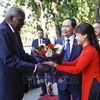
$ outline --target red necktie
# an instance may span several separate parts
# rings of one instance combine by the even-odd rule
[[[19,43],[18,38],[16,32],[12,33],[14,34],[15,39],[18,45]]]

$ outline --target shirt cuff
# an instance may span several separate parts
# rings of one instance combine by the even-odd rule
[[[37,66],[37,65],[36,63],[33,73],[36,72]]]

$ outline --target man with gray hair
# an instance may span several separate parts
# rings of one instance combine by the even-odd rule
[[[93,25],[96,36],[99,44],[100,46],[100,22],[94,22]]]
[[[51,69],[38,63],[34,57],[29,55],[30,54],[25,53],[24,49],[23,48],[22,43],[19,32],[23,25],[24,25],[25,15],[24,11],[20,8],[16,7],[10,7],[6,13],[5,19],[0,25],[0,43],[1,41],[0,50],[0,100],[22,100],[24,92],[27,87],[27,80],[24,79],[28,78],[25,76],[30,76],[32,73],[36,71],[43,72],[51,71]]]

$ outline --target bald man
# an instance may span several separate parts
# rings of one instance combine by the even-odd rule
[[[20,8],[16,7],[12,7],[8,9],[5,16],[5,20],[0,24],[0,58],[0,100],[22,100],[23,96],[24,93],[27,88],[27,77],[25,76],[30,76],[33,72],[37,71],[42,72],[50,71],[50,69],[43,66],[39,64],[36,63],[38,63],[33,56],[31,56],[26,53],[25,52],[23,48],[19,32],[23,25],[24,25],[25,15],[24,11]]]

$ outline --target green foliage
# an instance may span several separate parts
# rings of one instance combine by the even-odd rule
[[[72,17],[76,19],[78,23],[84,21],[91,23],[93,23],[95,19],[94,18],[94,11],[96,7],[96,4],[100,2],[100,0],[37,0],[41,2],[43,7],[44,17],[46,17],[47,24],[48,26],[46,27],[57,26],[61,27],[63,19],[65,19],[67,17]],[[28,7],[26,8],[32,12],[27,16],[30,21],[27,21],[27,25],[26,23],[25,26],[22,31],[22,33],[30,31],[30,32],[34,31],[31,29],[41,27],[40,16],[40,12],[36,2],[35,1],[35,0],[15,0],[15,4],[13,4],[21,7],[23,7],[21,8]],[[6,6],[4,7],[6,8],[11,5],[9,2],[4,5],[3,2],[2,4],[1,2],[2,6]]]
[[[86,21],[90,22],[90,23],[94,21],[94,12],[95,4],[100,0],[41,0],[43,5],[43,9],[45,13],[46,19],[47,17],[48,22],[54,21],[56,26],[57,25],[59,25],[57,24],[61,25],[61,21],[62,22],[64,18],[68,17],[72,17],[76,18],[78,22],[82,21]],[[26,2],[28,9],[29,7],[31,11],[36,12],[34,13],[38,16],[36,16],[36,20],[40,21],[39,20],[39,13],[37,5],[34,0],[17,0],[15,1],[20,3],[20,5],[25,5]]]
[[[59,48],[52,48],[53,54],[57,52]]]
[[[41,0],[41,2],[43,6],[43,10],[45,14],[46,20],[47,18],[48,25],[51,25],[52,27],[52,24],[55,24],[55,26],[59,26],[61,27],[63,19],[65,19],[67,17],[72,17],[76,19],[78,23],[84,21],[91,23],[95,22],[94,21],[94,12],[95,6],[99,0]],[[39,26],[40,24],[40,19],[39,21],[40,16],[39,11],[37,5],[34,0],[29,0],[29,1],[27,0],[26,3],[28,6],[28,8],[31,8],[32,12],[35,12],[35,20],[37,20],[36,27],[41,27]]]

